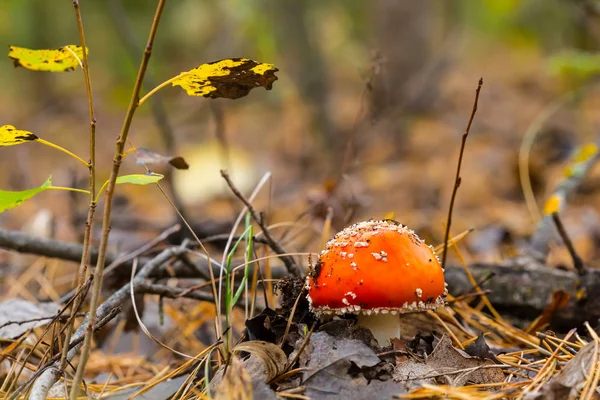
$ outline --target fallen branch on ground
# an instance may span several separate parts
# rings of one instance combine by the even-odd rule
[[[580,278],[575,272],[550,268],[531,258],[522,257],[497,264],[474,264],[469,267],[479,282],[491,273],[496,275],[481,287],[489,292],[488,297],[493,304],[509,314],[519,311],[525,311],[532,316],[538,315],[550,304],[553,291],[562,290],[571,295],[571,300],[566,308],[561,309],[557,316],[563,324],[576,323],[586,318],[592,321],[600,316],[600,307],[594,307],[594,304],[600,304],[600,271],[590,270]],[[33,237],[29,235],[0,228],[0,247],[31,254],[68,260],[78,262],[81,256],[82,246],[78,244]],[[462,268],[449,266],[446,269],[446,279],[452,294],[459,295],[471,292],[473,288]],[[176,276],[180,278],[202,277],[197,270],[181,263],[181,268],[175,267]],[[283,268],[274,267],[272,271],[272,278],[277,279],[287,275],[287,271]],[[202,271],[208,271],[208,264],[202,259],[193,263]],[[158,278],[164,276],[161,268],[152,269],[151,277]],[[580,288],[585,289],[587,300],[576,301]],[[145,264],[151,260],[148,258],[141,258],[140,263]],[[107,258],[113,263],[118,257],[111,255]],[[131,267],[131,261],[124,261],[123,266]],[[214,272],[218,274],[218,266],[213,264]],[[92,250],[92,257],[95,257],[95,250]]]
[[[169,248],[165,250],[144,265],[135,277],[133,284],[134,286],[143,284],[153,271],[167,262],[172,258],[184,253],[188,249],[186,248],[188,241],[184,241],[181,246]],[[30,400],[42,400],[46,398],[49,390],[58,380],[62,376],[57,362],[54,362],[51,366],[47,367],[33,384]],[[129,283],[120,288],[103,303],[98,308],[96,314],[98,321],[102,320],[116,308],[129,299],[130,291]],[[84,336],[89,323],[88,318],[88,313],[73,335],[71,343],[81,340]],[[78,352],[83,342],[79,342],[68,351],[67,360],[71,361]],[[23,392],[24,384],[18,392]]]
[[[532,258],[520,257],[507,260],[499,264],[473,264],[468,267],[477,281],[485,280],[492,273],[493,277],[479,286],[489,292],[487,296],[491,303],[502,312],[526,318],[534,318],[538,316],[551,304],[553,293],[560,290],[571,297],[566,306],[558,309],[552,321],[558,328],[563,327],[568,329],[589,320],[593,326],[600,317],[600,270],[587,270],[585,275],[581,276],[575,271],[568,271],[556,268],[550,268]],[[450,293],[456,296],[473,291],[473,287],[462,267],[446,267],[446,280],[449,286]]]

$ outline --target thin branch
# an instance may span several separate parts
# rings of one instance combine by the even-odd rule
[[[54,315],[50,316],[34,318],[24,320],[14,321],[8,321],[0,324],[0,329],[10,325],[20,325],[29,323],[33,322],[37,322],[50,320],[65,321],[72,317],[70,314],[63,314],[58,316]],[[79,313],[74,316],[77,317],[81,317],[85,316],[85,313]]]
[[[0,228],[0,248],[11,250],[22,253],[77,262],[81,259],[83,248],[81,244],[42,238],[28,235],[21,232],[8,230]],[[139,256],[161,241],[165,236],[177,229],[177,225],[167,229],[139,249],[124,255],[106,254],[106,262],[110,264],[105,268],[105,275],[115,272],[118,266],[126,268],[132,268],[132,259]],[[186,254],[182,254],[180,259],[183,263],[174,265],[175,276],[182,278],[201,278],[207,280],[210,274],[208,263],[204,260],[197,260],[193,262],[185,260]],[[90,248],[91,262],[97,262],[98,248]],[[285,275],[284,270],[273,269],[274,278],[280,278]],[[65,302],[76,292],[73,290],[60,298]],[[166,276],[156,270],[151,277],[159,279]],[[218,274],[221,267],[212,264],[213,273]],[[143,264],[151,259],[143,256],[140,261]],[[258,242],[266,241],[261,237],[257,237]]]
[[[88,211],[85,224],[83,239],[82,254],[78,271],[78,275],[76,287],[76,293],[83,293],[82,288],[85,283],[88,270],[88,264],[90,259],[91,237],[92,228],[96,207],[96,153],[95,149],[96,139],[96,122],[89,66],[83,21],[79,4],[79,0],[73,0],[73,5],[77,22],[82,51],[83,62],[81,67],[83,72],[88,102],[90,132],[89,139],[89,148],[90,160],[88,164],[89,168],[89,200]],[[64,340],[63,350],[61,360],[61,371],[66,367],[67,346],[71,339],[74,327],[74,318],[69,320]],[[71,310],[73,315],[77,314],[87,294],[87,289],[84,294],[76,297]]]
[[[186,293],[186,289],[159,284],[156,284],[146,281],[136,285],[136,294],[151,294],[169,298],[177,298],[184,297],[202,301],[214,302],[214,297],[209,293],[198,291],[194,291]]]
[[[20,253],[29,254],[75,262],[79,262],[82,258],[83,248],[82,244],[61,241],[28,235],[18,231],[13,231],[0,228],[0,247],[8,250],[12,250]],[[106,254],[105,262],[110,264],[106,269],[107,273],[113,270],[118,266],[124,266],[131,267],[132,263],[132,259],[148,250],[151,244],[155,244],[165,238],[165,234],[171,233],[177,228],[171,227],[164,231],[159,236],[135,251],[126,255],[122,255]],[[98,249],[90,246],[90,262],[95,263],[98,258]]]
[[[302,276],[302,272],[291,256],[284,255],[287,253],[278,242],[274,240],[269,231],[268,228],[261,217],[257,212],[252,205],[236,187],[231,180],[229,174],[225,171],[221,169],[221,174],[227,183],[233,193],[247,208],[255,222],[259,225],[264,234],[265,238],[268,242],[269,246],[278,254],[284,263],[289,273],[294,276],[298,277]]]
[[[205,237],[201,240],[205,243],[209,243],[217,241],[222,241],[227,240],[230,236],[227,232],[222,234],[217,234]],[[264,237],[254,235],[252,239],[255,243],[266,244],[270,244],[269,240]],[[232,236],[232,241],[234,242],[240,239],[242,237],[239,235]]]
[[[145,253],[150,250],[161,242],[165,240],[172,234],[179,231],[181,227],[180,227],[179,223],[168,228],[162,232],[156,237],[151,240],[136,250],[132,252],[122,256],[113,261],[107,266],[105,270],[105,274],[108,274],[121,265],[127,262],[132,262],[133,259]]]
[[[83,252],[83,246],[78,243],[71,243],[28,235],[18,231],[13,231],[0,228],[0,248],[16,251],[20,253],[33,254],[46,257],[60,259],[79,263],[81,261]],[[95,247],[90,249],[91,262],[96,262],[98,255],[98,251]],[[113,255],[107,254],[106,258],[108,262],[113,262],[117,257]]]
[[[173,287],[165,285],[152,283],[147,281],[141,281],[135,285],[135,291],[136,295],[139,294],[158,295],[163,297],[175,299],[180,298],[187,298],[200,301],[215,302],[213,294],[202,292],[197,290],[193,291],[189,291],[185,288]],[[245,302],[241,300],[234,305],[244,310],[245,306]],[[265,308],[257,305],[256,310],[261,311]]]
[[[18,371],[15,376],[20,377],[34,351],[41,343],[46,335],[58,320],[62,314],[72,306],[75,297],[73,297],[67,301],[63,308],[59,310],[52,320],[46,326],[39,335],[37,340],[30,349],[29,352],[23,361]],[[85,283],[85,284],[75,293],[84,297],[89,289],[93,280],[93,276],[91,274]],[[66,325],[59,333],[57,340],[59,340],[66,329]],[[12,383],[6,392],[8,393],[12,393]],[[48,350],[44,353],[44,358],[47,354]],[[18,382],[16,378],[13,382],[14,383]],[[74,319],[73,315],[70,319]],[[71,320],[66,323],[69,324]],[[85,291],[85,294],[81,293]]]
[[[456,173],[455,182],[450,202],[444,239],[444,247],[442,257],[442,268],[444,268],[446,263],[448,242],[449,238],[452,220],[452,215],[454,204],[458,189],[461,183],[461,178],[460,173],[464,151],[471,126],[477,110],[479,96],[481,88],[483,84],[483,78],[480,78],[477,88],[474,102],[470,118],[464,134],[463,133]]]
[[[600,139],[593,143],[588,143],[580,147],[575,153],[565,168],[564,173],[564,178],[557,184],[552,193],[545,202],[542,218],[538,223],[535,231],[530,240],[529,251],[531,255],[542,261],[546,259],[549,249],[549,244],[556,236],[552,215],[553,212],[561,212],[564,208],[570,196],[582,183],[588,174],[592,169],[600,160]]]
[[[96,316],[96,307],[98,307],[103,278],[106,254],[110,229],[112,201],[121,164],[122,156],[133,117],[137,108],[140,90],[152,51],[153,45],[166,0],[158,0],[157,7],[148,38],[147,44],[142,58],[130,101],[120,135],[117,141],[113,165],[105,195],[106,197],[102,222],[102,231],[99,249],[99,254],[95,270],[95,276],[90,304],[90,318],[91,322],[86,333],[78,366],[73,381],[70,393],[71,400],[76,400],[83,377],[84,371],[91,348],[92,330]]]
[[[572,258],[574,266],[577,271],[579,275],[585,275],[586,271],[583,261],[577,253],[571,240],[557,212],[552,213],[552,218],[560,235]]]
[[[16,399],[31,383],[35,381],[29,399],[31,400],[42,399],[46,399],[48,392],[61,375],[60,369],[56,368],[45,376],[44,375],[53,365],[55,363],[59,361],[61,357],[61,353],[57,353],[43,365],[19,388],[8,399]],[[122,311],[120,307],[116,307],[112,309],[95,324],[94,329],[95,333],[104,327]],[[72,340],[68,347],[69,351],[80,344],[81,344],[84,339],[83,335]],[[57,377],[53,380],[49,379],[53,375]]]
[[[134,279],[133,285],[141,285],[154,271],[174,257],[178,256],[186,251],[188,242],[186,240],[181,246],[168,248],[152,259],[145,263]],[[96,316],[100,321],[107,316],[114,309],[129,299],[129,293],[130,287],[128,282],[114,293],[94,311]],[[34,383],[34,390],[38,390],[40,397],[29,397],[33,400],[46,398],[47,392],[59,378],[61,374],[57,364],[50,364]],[[84,337],[89,331],[90,313],[87,313],[84,320],[77,329],[72,338],[72,343]],[[66,360],[71,361],[84,343],[78,341],[78,345],[70,346]],[[43,388],[47,391],[45,393],[35,388]],[[75,393],[79,393],[78,389]]]

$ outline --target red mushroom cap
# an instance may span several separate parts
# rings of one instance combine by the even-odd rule
[[[312,309],[316,314],[373,313],[405,313],[433,309],[443,304],[447,293],[443,270],[432,248],[424,243],[414,232],[405,226],[390,220],[368,220],[351,226],[343,230],[327,243],[325,250],[321,252],[317,263],[307,278],[308,299]]]

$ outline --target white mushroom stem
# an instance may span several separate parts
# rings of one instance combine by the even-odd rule
[[[391,338],[400,338],[401,333],[400,328],[400,316],[397,314],[388,313],[384,314],[380,313],[370,315],[360,314],[359,313],[356,325],[370,330],[380,346],[389,346]]]

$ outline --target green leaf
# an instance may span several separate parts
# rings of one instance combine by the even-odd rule
[[[277,78],[274,73],[279,70],[272,64],[261,63],[247,58],[225,59],[202,65],[189,71],[183,73],[171,81],[173,86],[181,86],[189,96],[200,96],[212,98],[224,98],[235,99],[246,96],[253,88],[261,86],[268,90],[272,89],[272,84]]]
[[[78,66],[83,58],[82,46],[68,45],[57,49],[40,49],[38,50],[23,48],[15,46],[9,46],[9,50],[8,57],[12,59],[15,67],[21,66],[27,69],[36,71],[59,72],[65,72],[74,70]]]
[[[153,174],[134,174],[117,177],[116,184],[124,184],[126,183],[140,185],[145,185],[158,182],[164,177],[164,175],[152,173]]]
[[[37,140],[39,138],[32,133],[28,131],[22,130],[17,130],[14,126],[10,125],[5,125],[0,128],[0,146],[11,146]]]
[[[43,191],[48,190],[51,186],[51,176],[39,187],[23,191],[0,191],[0,213],[1,213],[8,209],[13,208],[19,205],[24,201]]]
[[[600,73],[600,54],[587,52],[579,50],[571,50],[569,51],[564,51],[551,56],[548,60],[548,68],[551,74],[564,78],[582,80],[588,79]]]

